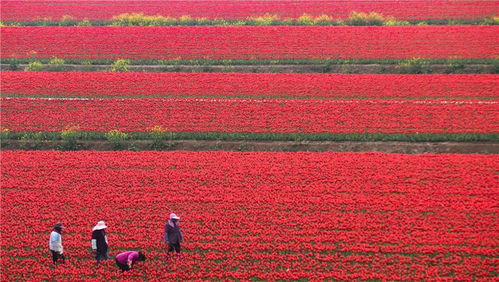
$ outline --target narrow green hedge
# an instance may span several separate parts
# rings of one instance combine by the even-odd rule
[[[355,66],[356,65],[376,64],[382,66],[377,70],[372,73],[397,73],[412,74],[435,73],[434,65],[441,65],[446,66],[444,70],[439,69],[438,72],[449,73],[469,73],[466,69],[466,65],[474,64],[492,67],[485,72],[495,74],[499,73],[499,59],[495,58],[481,59],[433,59],[419,58],[397,59],[341,59],[337,58],[321,59],[279,59],[275,60],[263,59],[203,59],[189,60],[175,59],[171,60],[151,59],[143,59],[139,60],[123,59],[114,60],[110,59],[93,60],[83,59],[64,59],[64,65],[55,65],[50,63],[55,59],[43,58],[39,59],[27,58],[5,58],[0,60],[2,64],[8,64],[3,70],[18,71],[66,71],[68,63],[81,66],[103,65],[109,67],[107,71],[130,71],[129,66],[143,65],[156,66],[162,66],[158,71],[165,72],[178,72],[182,70],[180,66],[186,66],[197,67],[202,72],[213,72],[217,71],[226,72],[233,72],[232,66],[269,66],[272,68],[267,72],[277,72],[272,67],[278,65],[295,66],[293,65],[310,66],[310,71],[317,73],[330,73],[333,67],[340,67],[339,73],[359,73]],[[383,66],[396,66],[396,71],[387,71]],[[20,64],[25,64],[29,66],[25,68],[21,68]],[[217,70],[214,66],[223,67],[223,70]],[[120,60],[126,63],[117,65]],[[484,73],[484,70],[479,70],[478,73]],[[37,64],[37,68],[31,67]],[[258,70],[246,70],[256,72]],[[91,68],[87,71],[93,71]]]
[[[88,98],[111,99],[129,99],[152,98],[195,98],[218,99],[283,99],[304,100],[308,100],[312,99],[317,100],[370,100],[374,99],[379,100],[398,100],[402,99],[407,100],[431,100],[454,99],[474,101],[475,100],[492,100],[497,99],[497,97],[485,96],[469,96],[465,97],[461,96],[426,96],[408,97],[386,96],[381,97],[359,96],[354,97],[340,96],[332,96],[328,97],[324,96],[277,96],[257,95],[253,96],[249,95],[225,95],[221,94],[207,95],[161,95],[157,94],[131,95],[126,95],[114,96],[102,94],[90,95],[81,95],[77,94],[65,95],[30,94],[16,93],[0,93],[0,97],[17,98],[48,98],[55,99]]]
[[[44,20],[22,21],[6,21],[0,23],[1,26],[88,26],[286,26],[302,26],[309,25],[322,26],[375,25],[390,25],[394,26],[401,25],[498,25],[497,21],[490,18],[471,20],[467,19],[436,19],[420,20],[398,21],[388,21],[384,23],[377,24],[361,23],[346,21],[326,21],[310,24],[302,22],[298,20],[276,20],[268,22],[260,22],[246,19],[244,20],[218,19],[209,19],[185,21],[180,20],[163,22],[142,24],[130,22],[123,22],[96,20],[91,21],[85,20],[80,21],[74,20],[63,21],[59,20]]]
[[[368,142],[379,141],[431,142],[499,142],[499,133],[455,133],[443,134],[423,133],[413,134],[395,133],[391,134],[385,133],[348,133],[343,134],[321,133],[291,133],[287,134],[279,133],[237,133],[215,132],[165,132],[165,140],[209,140],[240,141],[244,140],[253,141],[364,141]],[[61,132],[4,132],[0,132],[0,140],[4,141],[11,140],[50,140],[54,141],[61,140]],[[106,132],[80,131],[77,134],[77,140],[107,140]],[[152,140],[153,137],[151,132],[127,132],[127,140]]]
[[[361,64],[385,64],[389,65],[400,64],[405,64],[416,59],[424,60],[428,64],[484,64],[499,65],[499,59],[493,58],[485,58],[477,59],[473,58],[463,59],[450,59],[445,58],[439,59],[414,58],[402,59],[353,59],[329,58],[327,59],[195,59],[189,60],[185,59],[140,59],[138,60],[128,59],[130,65],[207,65],[205,66],[214,65],[295,65],[338,65]],[[64,58],[65,64],[86,65],[111,65],[117,60],[113,59],[99,59],[95,60],[85,59],[76,59]],[[40,62],[47,65],[53,58],[0,58],[1,64],[28,64],[34,61]]]

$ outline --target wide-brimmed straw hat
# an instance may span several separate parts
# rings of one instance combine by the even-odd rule
[[[170,220],[175,219],[179,220],[181,218],[179,217],[174,213],[173,213],[171,214],[170,215]]]
[[[107,226],[106,226],[104,221],[99,221],[96,226],[93,227],[93,231],[97,230],[101,230],[107,228]]]

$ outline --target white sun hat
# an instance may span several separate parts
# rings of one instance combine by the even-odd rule
[[[101,230],[107,228],[107,226],[106,226],[104,221],[99,221],[96,226],[93,227],[93,231],[97,230]]]
[[[170,220],[175,219],[179,220],[181,218],[179,217],[174,213],[173,213],[171,214],[170,215]]]

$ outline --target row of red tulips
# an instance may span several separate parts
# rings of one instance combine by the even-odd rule
[[[439,59],[446,58],[495,58],[499,52],[499,40],[496,35],[499,31],[499,26],[364,26],[359,27],[345,26],[212,26],[200,26],[173,27],[2,27],[1,58],[50,58],[55,57],[69,59],[117,59],[121,58],[134,59],[250,59],[328,59],[332,58],[351,59],[404,59],[418,57]]]
[[[262,15],[268,13],[286,17],[296,18],[306,13],[316,16],[325,14],[337,18],[348,17],[352,11],[367,12],[377,12],[404,20],[425,19],[477,19],[497,15],[499,11],[499,1],[432,1],[428,0],[406,1],[339,1],[335,0],[319,1],[308,1],[304,0],[294,1],[289,0],[269,1],[247,1],[241,0],[219,1],[208,1],[204,0],[190,1],[143,1],[137,2],[108,0],[95,2],[87,0],[69,1],[9,1],[2,1],[2,21],[28,21],[46,18],[57,20],[68,16],[80,20],[86,18],[92,20],[110,20],[113,16],[124,13],[143,13],[147,15],[158,15],[178,17],[186,15],[198,17],[236,19]]]
[[[61,131],[69,125],[76,125],[85,131],[107,131],[116,129],[124,132],[147,131],[158,125],[169,131],[226,132],[327,133],[499,133],[499,104],[495,101],[457,100],[374,100],[258,99],[174,98],[107,99],[30,98],[2,98],[1,109],[2,128],[12,131]]]
[[[214,96],[239,97],[280,97],[313,98],[435,98],[496,98],[499,91],[499,85],[495,75],[458,75],[436,74],[427,75],[361,74],[319,74],[267,73],[263,74],[251,73],[112,73],[90,72],[15,72],[7,71],[1,74],[2,95],[65,97],[117,97]]]

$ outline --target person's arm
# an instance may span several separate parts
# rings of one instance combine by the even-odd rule
[[[95,250],[97,249],[97,238],[95,230],[93,233],[92,231],[92,238],[91,242],[92,246],[92,249]]]
[[[60,234],[59,234],[59,239],[60,253],[62,256],[63,252],[62,237]]]
[[[164,239],[166,244],[168,244],[169,240],[168,233],[168,221],[165,225],[164,232]]]
[[[133,263],[138,257],[138,253],[136,252],[131,252],[128,257],[127,259],[127,263],[130,269],[131,268],[132,268]]]

